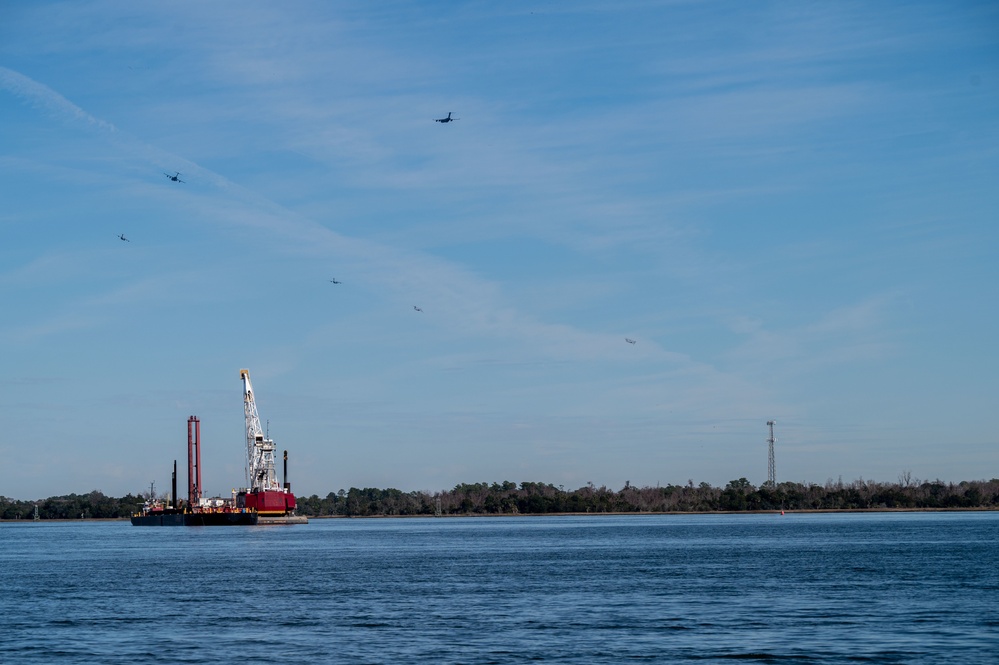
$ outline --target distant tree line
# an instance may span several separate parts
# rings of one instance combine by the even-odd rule
[[[538,482],[459,484],[451,490],[434,493],[423,491],[405,492],[395,489],[355,488],[328,494],[324,499],[315,495],[298,498],[298,513],[311,516],[377,516],[587,513],[696,512],[774,510],[946,509],[970,508],[999,509],[999,479],[955,483],[913,481],[903,476],[898,483],[859,480],[846,484],[841,481],[829,481],[824,485],[787,482],[756,487],[744,478],[731,481],[722,489],[706,483],[639,488],[628,483],[618,491],[589,484],[574,491]]]
[[[618,491],[591,484],[572,490],[540,482],[462,483],[449,490],[438,492],[370,488],[341,490],[321,498],[317,495],[298,497],[298,514],[310,516],[380,516],[686,512],[785,510],[939,509],[999,509],[999,479],[953,483],[912,480],[904,473],[897,483],[858,480],[851,482],[829,481],[823,485],[785,482],[772,486],[766,483],[757,488],[744,478],[730,481],[723,489],[705,483],[637,488],[628,482]],[[97,490],[84,495],[73,494],[36,501],[21,501],[0,497],[0,519],[33,519],[37,506],[39,519],[121,518],[130,516],[149,494],[109,497]]]
[[[121,518],[130,516],[145,501],[144,497],[130,494],[120,498],[108,497],[97,489],[87,494],[81,495],[74,494],[52,497],[37,501],[19,501],[0,496],[0,519],[9,520],[20,519],[29,520],[34,518],[36,506],[39,519],[74,519]]]

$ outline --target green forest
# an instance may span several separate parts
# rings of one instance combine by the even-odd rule
[[[464,483],[444,491],[403,491],[396,489],[352,488],[321,496],[298,497],[298,513],[309,517],[442,516],[593,513],[638,513],[799,510],[976,509],[999,509],[999,480],[953,482],[911,480],[904,474],[897,483],[860,480],[851,482],[829,481],[823,485],[786,482],[756,487],[744,478],[730,481],[723,489],[705,483],[637,488],[629,483],[617,491],[592,484],[573,490],[540,482]],[[25,520],[38,519],[108,519],[129,517],[148,497],[148,493],[114,498],[95,490],[87,494],[59,496],[36,501],[23,501],[0,497],[0,520]]]

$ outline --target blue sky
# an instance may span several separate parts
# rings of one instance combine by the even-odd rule
[[[280,450],[289,450],[292,487],[301,495],[367,486],[436,491],[462,482],[537,481],[575,487],[767,480],[767,420],[777,420],[777,479],[819,483],[838,478],[971,480],[999,476],[998,354],[999,302],[999,9],[989,2],[782,3],[643,1],[553,3],[537,2],[0,2],[0,214],[0,495],[25,499],[96,489],[115,495],[168,485],[171,461],[185,458],[187,416],[201,418],[205,489],[221,493],[244,483],[241,368],[250,368],[259,410]],[[434,123],[451,110],[460,121]]]

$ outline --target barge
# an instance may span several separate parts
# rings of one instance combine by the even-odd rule
[[[132,526],[213,526],[281,524],[308,524],[308,518],[296,514],[296,499],[287,478],[288,470],[288,453],[284,450],[284,483],[278,482],[274,461],[275,443],[262,432],[248,371],[244,368],[240,373],[243,382],[247,445],[247,478],[249,487],[233,491],[231,499],[202,497],[200,420],[195,416],[188,418],[188,497],[186,502],[177,498],[177,464],[175,460],[172,479],[172,493],[166,501],[157,501],[151,488],[149,499],[131,517]]]
[[[131,516],[131,525],[136,526],[226,526],[237,525],[252,526],[258,524],[259,515],[251,511],[234,511],[230,510],[220,511],[187,511],[170,507],[144,506],[141,511]]]

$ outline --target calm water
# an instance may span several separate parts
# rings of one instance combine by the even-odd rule
[[[135,528],[126,523],[8,523],[0,525],[0,663],[523,663],[721,662],[840,663],[999,663],[999,513],[934,514],[641,516],[327,520],[294,527]]]

